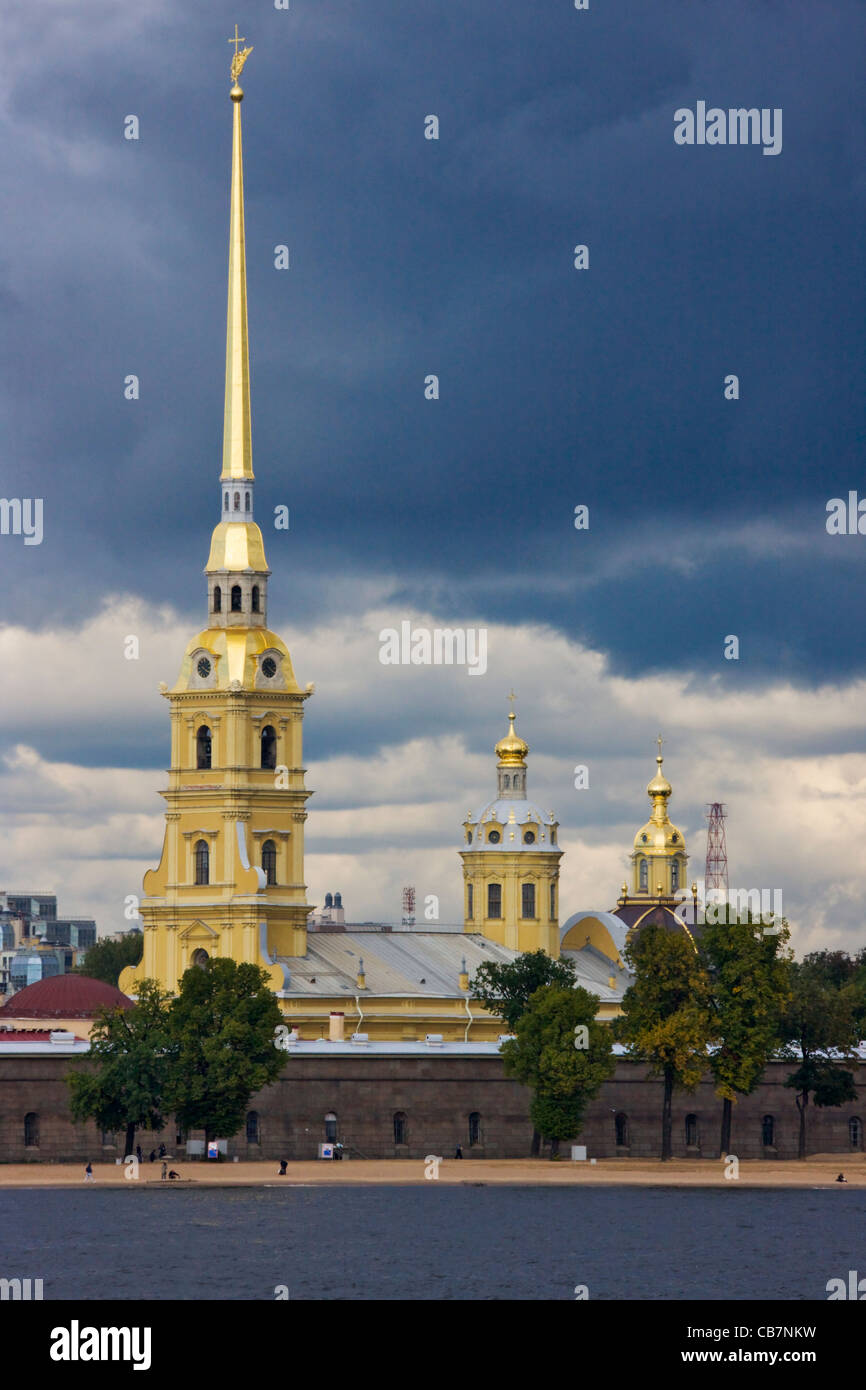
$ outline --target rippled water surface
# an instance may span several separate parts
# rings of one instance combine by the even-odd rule
[[[571,1300],[577,1285],[587,1285],[591,1299],[758,1299],[825,1300],[827,1279],[866,1269],[866,1193],[851,1190],[619,1189],[435,1185],[420,1187],[373,1186],[187,1190],[0,1190],[0,1277],[43,1277],[45,1299],[273,1299],[276,1286],[287,1285],[291,1299]]]

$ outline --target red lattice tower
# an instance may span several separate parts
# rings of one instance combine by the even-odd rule
[[[723,803],[710,803],[707,811],[708,825],[705,876],[705,892],[714,889],[722,889],[727,895],[728,887],[728,869],[726,845],[725,820],[727,816],[727,809]]]
[[[414,886],[405,886],[402,892],[402,925],[414,925],[415,921],[415,890]]]

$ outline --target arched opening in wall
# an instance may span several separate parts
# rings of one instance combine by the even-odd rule
[[[253,585],[251,593],[251,607],[253,613],[260,613],[260,591],[258,585]]]
[[[221,612],[221,588],[218,584],[214,589],[213,602],[213,611],[217,613]]]
[[[404,1146],[408,1144],[408,1134],[407,1117],[405,1112],[399,1111],[394,1113],[393,1119],[394,1137],[394,1142],[395,1146]]]
[[[259,1113],[255,1111],[249,1111],[246,1117],[246,1139],[248,1144],[259,1145],[261,1141],[260,1136],[260,1122]]]
[[[849,1137],[852,1150],[861,1150],[863,1147],[863,1127],[862,1120],[858,1117],[854,1116],[849,1119]]]
[[[196,737],[196,769],[210,769],[212,765],[212,740],[211,731],[208,726],[199,726]]]
[[[480,1145],[482,1141],[481,1116],[480,1112],[472,1112],[468,1118],[468,1122],[469,1142],[470,1146]]]
[[[474,915],[474,885],[470,882],[467,886],[467,916],[471,919]]]
[[[771,1148],[775,1146],[775,1123],[773,1115],[768,1114],[763,1116],[761,1132],[761,1140],[763,1148]]]
[[[240,510],[240,493],[235,491],[233,498],[233,504],[235,512]]]
[[[225,511],[229,510],[229,498],[228,493],[224,493],[224,509]]]
[[[274,769],[276,765],[277,742],[275,729],[271,724],[263,727],[261,734],[260,746],[261,750],[261,769]]]
[[[623,1112],[617,1112],[615,1116],[615,1138],[616,1146],[621,1148],[629,1146],[629,1127],[627,1114]]]
[[[679,861],[675,858],[671,863],[671,891],[676,892],[679,887]]]
[[[33,1112],[28,1112],[24,1118],[24,1139],[25,1147],[39,1147],[39,1117],[37,1113]]]
[[[685,1140],[687,1148],[693,1148],[698,1146],[699,1138],[698,1120],[697,1116],[693,1114],[688,1114],[685,1120]]]
[[[242,612],[242,590],[240,585],[234,585],[231,589],[231,612]]]
[[[488,908],[487,915],[489,919],[501,919],[502,911],[502,884],[490,883],[488,886]]]
[[[329,1112],[324,1116],[325,1141],[333,1143],[337,1141],[337,1115],[333,1112]]]
[[[262,845],[262,869],[265,875],[267,885],[272,886],[277,883],[277,851],[275,842],[269,838]]]
[[[639,891],[644,892],[648,892],[648,864],[646,859],[641,859],[639,863]]]
[[[535,884],[531,882],[524,882],[521,886],[521,915],[523,919],[535,919],[536,914],[535,907]]]
[[[503,779],[503,784],[504,788],[510,788],[510,777],[508,774],[504,774]]]
[[[555,882],[551,882],[550,887],[550,918],[555,920],[556,914],[556,886]]]
[[[101,1133],[101,1142],[103,1147],[116,1147],[116,1135],[114,1131],[102,1130]]]
[[[250,494],[248,490],[245,494],[245,509],[248,513],[250,509]]]
[[[209,881],[209,848],[206,840],[199,840],[195,846],[195,885],[207,885]]]
[[[198,948],[193,952],[192,959],[192,965],[199,968],[204,968],[209,960],[209,953],[203,948]]]

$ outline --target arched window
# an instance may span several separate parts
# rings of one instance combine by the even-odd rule
[[[467,886],[467,917],[473,918],[474,914],[474,885],[470,882]]]
[[[229,498],[228,493],[224,493],[224,510],[229,510]]]
[[[233,504],[235,512],[240,510],[240,493],[235,491],[233,498]]]
[[[687,1147],[698,1147],[698,1120],[697,1116],[693,1114],[686,1115],[685,1126],[685,1138]]]
[[[260,595],[259,586],[253,585],[251,593],[251,604],[252,612],[257,613],[260,611],[259,603]]]
[[[479,1112],[472,1112],[469,1116],[469,1142],[470,1146],[478,1145],[482,1143],[481,1132],[481,1116]]]
[[[262,867],[268,885],[275,885],[277,881],[277,854],[276,845],[273,840],[267,839],[262,846]]]
[[[209,960],[208,952],[202,948],[198,948],[193,952],[192,959],[192,965],[199,968],[204,968]]]
[[[250,509],[250,494],[247,490],[245,493],[245,509],[248,513]]]
[[[768,1113],[762,1120],[762,1146],[766,1148],[770,1148],[775,1146],[775,1130],[774,1117]]]
[[[260,1124],[258,1111],[249,1111],[246,1117],[246,1137],[247,1143],[256,1145],[260,1144]]]
[[[214,589],[213,604],[213,611],[217,613],[221,611],[221,588],[218,584]]]
[[[209,848],[206,840],[199,840],[195,846],[195,885],[207,885],[209,881]]]
[[[25,1115],[24,1122],[24,1142],[26,1147],[39,1147],[39,1115],[34,1112],[30,1112]]]
[[[266,769],[274,769],[276,765],[276,734],[273,726],[269,725],[263,727],[261,734],[260,746],[261,752],[261,768]]]
[[[556,917],[556,884],[551,881],[550,888],[550,912],[549,914],[552,919]]]
[[[116,1147],[116,1137],[115,1132],[107,1130],[101,1130],[101,1141],[103,1147]]]
[[[325,1133],[325,1138],[326,1142],[336,1142],[337,1138],[337,1118],[336,1114],[332,1112],[328,1112],[324,1117]]]
[[[618,1112],[615,1116],[615,1134],[617,1147],[629,1147],[629,1131],[627,1114],[623,1112]]]
[[[862,1120],[858,1117],[854,1116],[849,1119],[849,1137],[852,1150],[860,1150],[863,1146],[863,1129]]]
[[[502,884],[490,883],[488,886],[488,908],[487,915],[489,919],[500,919],[502,914]]]
[[[242,612],[242,591],[240,585],[233,585],[231,591],[231,612]]]
[[[521,884],[521,916],[525,919],[534,919],[536,914],[535,911],[535,884],[530,882]]]
[[[206,726],[200,726],[197,732],[196,741],[196,764],[198,769],[210,769],[212,765],[212,745],[211,730]]]
[[[394,1142],[395,1146],[404,1146],[408,1143],[407,1136],[407,1117],[405,1112],[399,1111],[394,1113],[393,1119],[394,1135]]]
[[[504,788],[510,788],[510,776],[506,773],[503,778],[503,784]]]
[[[648,864],[646,859],[641,859],[639,863],[639,891],[644,892],[648,891]]]
[[[671,891],[676,892],[679,887],[679,859],[674,859],[671,863]]]

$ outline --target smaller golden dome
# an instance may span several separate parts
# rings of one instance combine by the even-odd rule
[[[525,758],[529,751],[527,743],[516,735],[514,727],[515,714],[512,710],[509,714],[509,730],[506,736],[497,743],[495,750],[500,764],[511,766],[525,766]]]
[[[661,796],[668,797],[672,794],[672,787],[662,772],[663,757],[660,755],[656,757],[657,767],[657,771],[652,780],[648,783],[647,792],[651,797]]]

